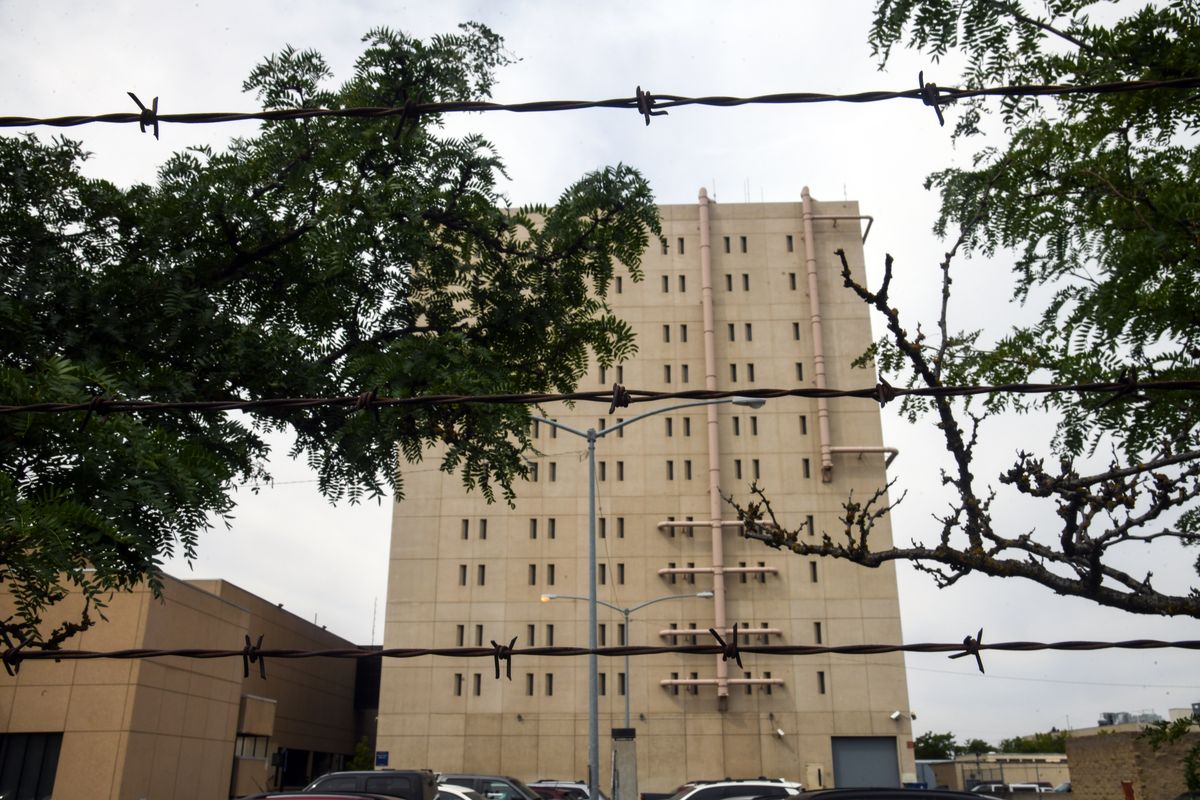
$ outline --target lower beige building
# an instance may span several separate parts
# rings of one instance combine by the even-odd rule
[[[1173,800],[1186,795],[1185,760],[1193,750],[1200,747],[1200,732],[1187,733],[1183,738],[1156,751],[1136,731],[1109,732],[1102,730],[1096,735],[1074,735],[1067,740],[1067,754],[1070,759],[1073,797],[1079,800],[1104,800],[1133,797],[1137,800]]]
[[[340,766],[355,746],[355,661],[330,659],[270,660],[265,681],[254,664],[244,679],[242,659],[157,658],[124,660],[24,661],[15,677],[0,674],[0,797],[10,800],[36,799],[211,800],[307,782],[311,777]],[[108,619],[69,641],[66,647],[87,650],[195,648],[240,649],[248,636],[263,636],[263,648],[319,649],[348,647],[352,644],[225,581],[181,581],[165,576],[161,601],[144,589],[114,596],[105,612]],[[0,613],[8,605],[8,596],[0,594]]]
[[[711,643],[710,627],[729,637],[736,622],[742,644],[840,645],[902,642],[895,572],[777,552],[742,537],[724,495],[747,501],[752,480],[765,488],[786,525],[806,536],[842,536],[843,504],[883,489],[893,452],[883,446],[878,405],[872,401],[778,398],[757,409],[744,405],[697,405],[665,412],[617,429],[624,420],[672,401],[608,411],[607,404],[546,405],[539,412],[580,432],[596,430],[597,596],[620,609],[672,595],[629,616],[601,607],[597,635],[600,646]],[[874,386],[875,374],[849,365],[872,341],[866,306],[844,288],[835,249],[844,248],[856,279],[865,281],[862,248],[864,222],[856,203],[812,201],[805,189],[799,203],[715,204],[702,192],[697,204],[660,206],[664,235],[647,250],[640,283],[619,265],[607,301],[637,332],[637,355],[606,370],[592,363],[580,388],[749,391],[757,388]],[[666,654],[631,658],[601,657],[597,689],[601,729],[600,784],[610,791],[610,728],[623,728],[627,699],[636,736],[639,789],[668,792],[685,780],[764,775],[798,780],[809,786],[897,784],[915,779],[907,689],[902,655],[792,657],[744,653],[742,666],[706,655]],[[588,645],[588,545],[588,468],[585,439],[544,423],[534,424],[530,473],[511,508],[465,492],[460,477],[439,472],[437,452],[404,467],[405,499],[394,508],[385,647],[487,646],[516,638],[518,647]],[[378,757],[392,767],[509,774],[526,780],[587,778],[588,659],[516,656],[511,681],[494,679],[491,659],[422,658],[384,661],[379,718]],[[872,545],[891,545],[887,518],[878,523]]]

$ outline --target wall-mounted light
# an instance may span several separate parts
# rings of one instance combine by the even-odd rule
[[[889,716],[890,720],[897,721],[902,717],[902,713],[898,710],[894,710]]]
[[[785,731],[781,728],[777,728],[774,733],[777,738],[782,739],[785,737]]]

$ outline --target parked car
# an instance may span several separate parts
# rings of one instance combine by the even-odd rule
[[[442,774],[440,778],[441,782],[471,789],[482,795],[487,800],[542,800],[536,793],[518,779],[508,776],[481,775],[467,774]]]
[[[1008,785],[1004,783],[982,783],[970,788],[969,792],[976,794],[984,794],[999,793],[1004,794],[1008,793],[1009,789]]]
[[[735,798],[765,798],[771,800],[798,797],[804,789],[803,784],[779,779],[758,778],[741,780],[701,781],[690,782],[679,787],[669,800],[725,800]]]
[[[527,786],[545,800],[587,800],[588,795],[586,790],[582,790],[571,787],[555,786],[533,783]]]
[[[537,793],[540,789],[559,789],[575,793],[584,800],[588,800],[588,786],[586,781],[570,781],[551,779],[540,779],[528,785]],[[610,800],[598,787],[597,791],[601,800]]]
[[[481,794],[472,789],[444,782],[438,785],[437,790],[436,800],[486,800]]]
[[[815,790],[801,794],[801,800],[979,800],[990,796],[981,791],[966,792],[942,789],[923,789],[880,787],[847,788]]]
[[[1066,781],[1055,786],[1051,791],[1054,793],[1072,793],[1072,785],[1070,781]]]
[[[321,792],[311,793],[300,791],[280,791],[274,792],[261,793],[241,798],[241,800],[289,800],[299,798],[306,800],[395,800],[393,796],[358,793],[331,793]]]
[[[348,771],[328,773],[316,779],[302,791],[307,794],[316,793],[331,793],[376,794],[406,800],[436,800],[437,780],[433,772],[428,770],[376,770],[372,771]]]

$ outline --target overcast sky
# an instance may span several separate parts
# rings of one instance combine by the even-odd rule
[[[157,94],[162,112],[253,110],[257,105],[239,87],[257,61],[288,44],[323,52],[339,81],[348,77],[363,34],[374,26],[391,26],[422,37],[452,30],[459,21],[479,20],[499,32],[520,62],[502,70],[493,96],[503,102],[631,96],[636,85],[657,93],[748,95],[787,91],[842,92],[912,88],[921,69],[931,81],[954,83],[952,66],[901,53],[885,73],[877,71],[866,44],[871,2],[557,2],[172,2],[137,0],[83,3],[0,1],[0,113],[47,116],[132,110],[126,90],[148,103]],[[885,252],[896,256],[895,302],[912,321],[934,318],[942,244],[929,232],[938,204],[921,186],[925,174],[970,157],[955,149],[931,110],[908,100],[883,104],[678,109],[646,126],[633,111],[602,110],[538,115],[488,114],[453,119],[452,131],[480,131],[498,146],[512,179],[506,190],[514,203],[553,201],[563,188],[588,170],[623,161],[644,171],[660,203],[691,203],[702,185],[721,202],[797,202],[805,184],[818,200],[852,199],[877,220],[865,249],[869,275],[877,285]],[[243,492],[234,528],[205,534],[196,564],[170,564],[173,575],[226,578],[356,642],[380,641],[386,578],[389,507],[329,507],[305,467],[280,458],[274,463],[275,487]],[[1093,725],[1100,711],[1153,709],[1159,713],[1200,700],[1197,656],[1170,650],[1119,654],[987,654],[988,676],[979,676],[971,662],[930,655],[908,656],[914,731],[933,730],[989,740],[1056,727]],[[901,567],[901,601],[906,641],[958,641],[983,626],[987,641],[1131,638],[1200,639],[1200,622],[1142,617],[1109,610],[1017,582],[973,576],[940,593],[926,577]],[[87,172],[122,184],[153,180],[156,168],[176,149],[255,133],[254,123],[163,128],[160,142],[130,126],[92,126],[64,131],[93,153]],[[910,427],[891,406],[884,411],[885,442],[902,450],[891,472],[909,495],[892,520],[897,542],[932,536],[932,514],[947,503],[937,472],[947,461],[940,437],[930,423]],[[1011,287],[1007,259],[959,261],[951,325],[1000,327],[1027,312],[1004,306]],[[1052,421],[1022,418],[993,422],[977,475],[992,476],[1009,464],[1018,445],[1034,451],[1050,437]],[[1054,511],[999,494],[995,518],[1011,533],[1055,526]],[[1165,586],[1183,589],[1196,554],[1175,551],[1128,556]]]

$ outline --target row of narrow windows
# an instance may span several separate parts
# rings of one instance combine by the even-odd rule
[[[742,374],[747,382],[755,382],[756,377],[755,363],[745,363]],[[673,364],[663,364],[663,381],[668,384],[673,383]],[[690,379],[690,370],[689,365],[683,363],[680,367],[678,374],[682,383],[688,383]],[[731,383],[737,383],[739,379],[738,363],[729,363],[729,378]],[[802,362],[794,362],[795,379],[801,383],[804,379],[804,368]],[[599,383],[603,386],[608,384],[608,372],[602,366],[599,371]],[[616,382],[624,384],[623,369],[620,365],[616,369]],[[551,438],[557,438],[556,428],[551,427]],[[535,425],[533,429],[533,435],[537,435],[538,429]],[[623,436],[624,429],[620,429],[617,436]],[[617,424],[624,420],[618,419]],[[603,424],[600,429],[604,429]]]
[[[622,515],[613,519],[601,516],[597,518],[597,534],[599,538],[607,538],[610,528],[615,529],[615,538],[624,539],[626,531],[626,519]],[[544,531],[547,539],[555,539],[557,535],[557,518],[550,517],[544,520],[544,527],[540,518],[528,518],[529,539],[538,539],[540,532]],[[694,537],[694,525],[669,525],[665,530],[668,536],[674,538],[677,534],[689,537]],[[814,515],[806,515],[805,530],[809,536],[815,536],[815,526]],[[487,519],[481,519],[477,521],[478,538],[487,539]],[[462,539],[468,539],[471,526],[469,519],[461,519]],[[802,462],[802,473],[805,478],[810,477],[811,471],[810,459],[804,458]],[[460,565],[460,585],[466,585],[466,565]],[[684,460],[685,474],[691,476],[691,460]],[[735,458],[735,473],[740,477],[741,460]],[[751,463],[757,477],[759,471],[757,465],[759,459],[753,459]],[[684,522],[693,523],[693,516],[685,516]],[[668,461],[669,472],[673,472],[673,461]],[[676,516],[668,516],[667,521],[676,522]],[[485,573],[480,573],[481,579]]]
[[[769,644],[769,634],[763,631],[770,628],[769,622],[761,622],[757,631],[747,623],[743,622],[738,625],[741,644],[750,644],[753,636],[760,636],[762,644]],[[695,622],[689,622],[687,628],[682,629],[678,628],[678,623],[670,623],[670,630],[680,632],[669,636],[672,645],[677,644],[681,638],[692,644],[697,644],[700,631]],[[473,646],[480,647],[488,640],[483,624],[474,624],[473,629]],[[627,645],[627,632],[625,623],[616,623],[615,646],[622,647]],[[455,647],[466,647],[467,633],[467,624],[456,624]],[[598,646],[605,647],[609,646],[608,623],[599,623],[597,627]],[[537,625],[528,623],[525,640],[525,647],[537,647]],[[824,643],[823,622],[813,621],[813,642],[818,645]],[[545,627],[545,635],[544,646],[554,646],[554,624],[547,623]]]
[[[691,416],[683,416],[678,418],[680,422],[679,427],[683,436],[691,436],[692,432]],[[676,428],[676,418],[666,415],[663,419],[665,432],[668,437],[674,436]],[[740,416],[735,415],[730,417],[733,436],[741,436],[744,425]],[[757,415],[749,415],[748,420],[748,431],[750,436],[757,436],[759,428]],[[798,415],[799,427],[801,435],[808,435],[807,415]],[[540,426],[537,420],[532,420],[530,431],[531,437],[536,438],[540,435]],[[597,431],[606,429],[607,421],[601,417],[597,423]],[[486,521],[483,520],[479,538],[486,538]],[[556,438],[555,429],[550,427],[551,438]],[[802,375],[802,366],[797,364],[798,374]],[[464,520],[464,538],[468,538],[466,534],[466,521]],[[623,436],[624,428],[618,431],[618,437]],[[624,419],[617,418],[617,424],[621,423]],[[557,479],[557,472],[555,468],[555,475],[551,480]],[[687,374],[685,365],[683,374]],[[619,469],[624,470],[622,465]]]
[[[735,240],[738,252],[744,254],[748,253],[749,237],[745,235],[735,236],[722,236],[723,253],[732,254],[734,250]],[[787,252],[795,252],[795,240],[793,235],[785,234],[785,246]],[[686,254],[685,237],[676,237],[676,250],[679,255]],[[661,254],[670,255],[670,241],[666,238],[660,238]]]
[[[672,481],[679,477],[683,480],[692,480],[694,473],[692,459],[684,459],[680,461],[681,470],[676,469],[677,460],[668,458],[665,462],[665,475],[667,480]],[[747,475],[755,480],[761,479],[762,473],[760,458],[749,459],[744,470],[743,459],[737,458],[733,460],[733,478],[739,480]],[[607,460],[596,463],[598,481],[607,481],[609,473]],[[801,476],[806,479],[811,478],[811,459],[805,456],[801,461]],[[625,481],[625,462],[618,459],[615,463],[615,475],[617,481]],[[532,462],[530,466],[529,480],[536,482],[540,480],[541,470],[538,462]],[[552,461],[547,463],[549,482],[557,482],[557,462]],[[690,436],[690,418],[684,418],[684,436]],[[536,523],[531,522],[531,538],[536,538]],[[468,527],[464,524],[462,539],[468,539]],[[673,436],[673,426],[667,425],[667,436]],[[486,539],[486,527],[480,533],[479,538]],[[757,429],[752,426],[752,435],[757,435]],[[548,537],[554,538],[555,533],[551,530]],[[735,431],[735,435],[740,435],[740,424],[739,431]],[[671,423],[669,417],[666,422]]]
[[[678,324],[677,340],[681,343],[688,343],[688,324]],[[743,323],[743,341],[753,341],[753,323]],[[672,324],[662,324],[662,341],[669,343],[672,339]],[[737,341],[737,323],[727,323],[727,335],[729,341]],[[801,323],[795,321],[791,323],[792,338],[798,341],[801,337]]]
[[[750,292],[750,273],[740,273],[740,281],[735,273],[724,273],[724,279],[725,291],[730,292],[734,291],[736,285],[743,291]],[[680,274],[675,276],[679,293],[687,293],[687,275]],[[798,274],[792,271],[788,276],[789,290],[797,292],[799,285]],[[671,290],[671,275],[661,275],[661,292],[668,294]],[[615,291],[618,295],[623,293],[623,281],[619,275],[615,280]]]
[[[525,696],[535,696],[539,682],[544,696],[554,696],[554,672],[544,673],[541,682],[535,673],[525,673]],[[463,696],[466,690],[467,676],[463,673],[455,673],[453,679],[453,691],[455,696]],[[597,693],[602,696],[608,695],[609,687],[609,674],[601,671],[597,676]],[[481,696],[483,683],[483,676],[481,672],[471,673],[471,693],[475,696]],[[625,696],[627,689],[625,672],[615,673],[616,692],[618,696]]]
[[[534,696],[540,683],[544,696],[554,696],[554,672],[546,672],[540,682],[536,673],[525,673],[525,696]],[[468,676],[464,673],[453,673],[453,696],[463,696],[466,691]],[[815,686],[817,694],[826,694],[830,685],[824,670],[815,672]],[[475,696],[480,696],[484,685],[482,672],[475,672],[470,675],[471,693]],[[597,694],[605,697],[609,690],[609,674],[600,671],[597,675]],[[625,672],[616,672],[615,676],[616,692],[617,696],[624,696],[627,691],[627,680]],[[768,683],[757,686],[763,694],[772,695],[773,686]],[[684,686],[688,694],[698,694],[698,685]],[[756,685],[748,684],[743,688],[746,695],[752,695]],[[668,686],[671,695],[679,695],[680,685]],[[671,680],[680,680],[680,672],[671,672]],[[699,672],[691,672],[689,678],[694,681],[699,679]],[[761,678],[771,680],[772,672],[764,671]],[[752,673],[747,671],[743,673],[746,680],[752,680]]]

